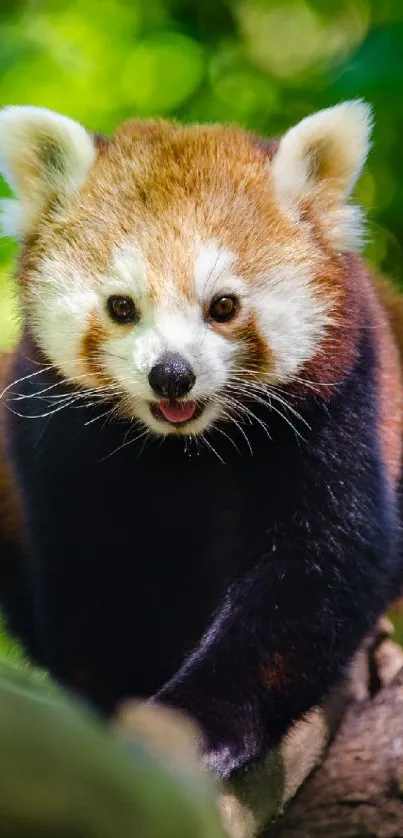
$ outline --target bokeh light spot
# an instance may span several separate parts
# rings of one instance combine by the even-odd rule
[[[154,35],[142,41],[132,49],[124,66],[120,82],[121,88],[129,102],[143,112],[167,112],[179,106],[192,95],[202,81],[205,70],[204,52],[201,46],[187,36],[172,32]]]

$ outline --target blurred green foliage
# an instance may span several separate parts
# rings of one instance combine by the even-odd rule
[[[137,737],[124,745],[85,708],[63,695],[49,692],[48,685],[35,680],[30,672],[21,673],[1,665],[0,670],[0,817],[2,838],[127,838],[224,838],[216,802],[216,790],[203,773],[187,759],[181,766],[168,764],[160,759]]]
[[[373,105],[376,122],[371,160],[356,192],[370,214],[367,249],[368,259],[403,283],[402,245],[403,237],[403,156],[399,147],[403,126],[403,3],[399,0],[202,0],[10,0],[3,0],[0,10],[0,105],[29,103],[62,111],[98,131],[111,132],[117,122],[130,116],[165,115],[185,120],[235,122],[267,135],[276,135],[308,113],[346,98],[364,97]],[[15,308],[9,281],[12,252],[4,240],[0,249],[0,348],[8,345],[16,335]]]

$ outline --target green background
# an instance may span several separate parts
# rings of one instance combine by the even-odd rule
[[[403,0],[185,0],[17,0],[0,0],[0,104],[31,104],[55,109],[83,122],[88,128],[111,133],[116,123],[130,116],[165,115],[189,121],[231,121],[267,135],[276,135],[312,111],[351,97],[364,97],[374,108],[375,130],[369,164],[356,190],[369,215],[366,250],[369,260],[403,284],[402,242],[403,232]],[[4,239],[0,241],[0,348],[9,347],[18,334],[18,316],[12,276],[15,245]],[[0,182],[0,193],[8,194],[5,185]]]

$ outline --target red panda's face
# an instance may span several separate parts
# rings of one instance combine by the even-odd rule
[[[357,231],[356,215],[339,195],[341,182],[352,179],[351,171],[333,175],[326,191],[320,188],[319,166],[331,168],[331,162],[310,157],[308,165],[294,137],[269,152],[238,129],[215,127],[181,127],[165,123],[131,123],[124,125],[113,139],[97,145],[79,125],[67,126],[56,116],[57,135],[47,136],[52,126],[47,117],[39,132],[30,126],[30,138],[35,137],[35,153],[47,170],[47,181],[68,180],[64,202],[59,196],[60,184],[48,193],[39,208],[23,194],[19,227],[25,242],[21,266],[25,310],[36,340],[51,363],[80,387],[110,392],[125,416],[137,418],[156,434],[199,434],[221,419],[236,419],[240,403],[261,399],[271,391],[304,377],[317,361],[340,314],[343,298],[343,261],[339,250]],[[17,193],[24,178],[32,183],[33,152],[13,175]],[[316,178],[304,195],[304,183]]]

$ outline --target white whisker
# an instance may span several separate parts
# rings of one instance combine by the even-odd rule
[[[6,406],[7,409],[16,416],[20,418],[27,419],[41,419],[53,416],[57,413],[64,409],[69,403],[57,407],[50,411],[40,414],[30,415],[22,414],[7,405]]]
[[[214,454],[223,465],[225,465],[225,462],[210,442],[207,440],[206,435],[207,431],[205,431],[201,434],[201,438],[203,441],[207,446]]]
[[[222,435],[234,446],[239,455],[241,454],[239,447],[238,447],[233,439],[221,428],[217,426],[214,426],[214,431],[221,434]]]
[[[245,440],[246,443],[251,456],[253,456],[253,450],[249,439],[241,424],[234,418],[233,414],[229,414],[223,411],[221,411],[223,417],[228,420],[233,422],[233,423],[237,428]]]
[[[145,428],[140,434],[129,440],[126,439],[123,443],[111,452],[100,459],[99,462],[103,462],[109,459],[116,454],[128,446],[133,444],[137,441],[150,433],[149,428]]]

